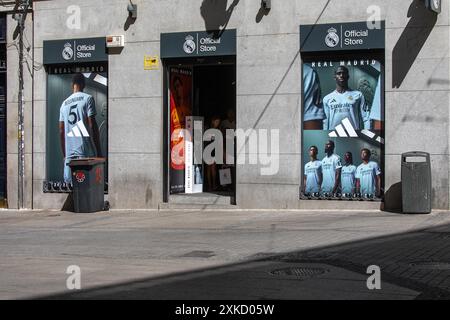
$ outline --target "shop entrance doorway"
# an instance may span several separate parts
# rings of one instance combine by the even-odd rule
[[[166,86],[165,111],[167,121],[166,130],[165,192],[165,202],[169,202],[170,195],[210,195],[230,197],[230,204],[235,204],[236,172],[234,163],[235,155],[235,139],[227,139],[227,130],[236,130],[236,70],[235,57],[209,57],[211,58],[181,59],[170,61],[165,61],[165,82]],[[216,160],[211,164],[210,155]],[[216,139],[222,139],[221,143],[217,143]],[[214,138],[209,134],[214,132]]]

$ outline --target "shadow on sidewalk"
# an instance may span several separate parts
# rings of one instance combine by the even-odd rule
[[[131,299],[166,300],[197,300],[294,299],[450,299],[450,224],[416,231],[323,247],[309,250],[275,254],[261,252],[251,257],[246,261],[213,268],[142,279],[131,282],[115,284],[97,288],[33,298],[44,299]],[[367,268],[372,265],[377,265],[381,268],[382,290],[368,290],[366,284],[368,276]],[[210,259],[215,255],[211,251],[208,255],[198,254],[198,259]],[[194,253],[182,257],[195,257]]]

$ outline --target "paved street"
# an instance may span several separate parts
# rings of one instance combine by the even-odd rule
[[[116,211],[91,214],[78,214],[63,212],[24,212],[0,211],[0,299],[52,298],[177,299],[444,299],[450,298],[450,212],[435,212],[429,215],[408,215],[371,211],[225,211],[217,212],[180,211],[148,212]],[[81,291],[69,291],[66,287],[66,268],[74,264],[81,268]],[[381,290],[368,290],[366,283],[369,275],[365,272],[370,264],[381,267]]]

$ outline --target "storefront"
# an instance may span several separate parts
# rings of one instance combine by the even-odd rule
[[[161,56],[164,68],[164,113],[165,125],[164,164],[164,201],[169,203],[171,195],[209,193],[230,198],[231,203],[235,203],[236,175],[234,162],[235,150],[233,142],[227,149],[227,138],[226,131],[236,129],[236,30],[227,30],[215,36],[211,33],[201,32],[170,33],[161,35]]]
[[[61,142],[60,124],[71,125],[70,131],[64,133],[65,153],[67,152],[67,160],[75,156],[88,157],[103,157],[107,159],[108,153],[108,56],[106,52],[106,37],[101,38],[72,39],[44,41],[44,64],[47,74],[46,143],[46,179],[43,184],[43,193],[71,193],[72,185],[66,180],[70,179],[64,176],[69,160],[65,162]],[[83,121],[83,116],[77,105],[78,98],[73,96],[73,79],[75,74],[82,74],[85,87],[81,90],[92,97],[90,108],[95,120],[97,129],[93,130],[88,130],[86,121]],[[90,149],[101,149],[93,151],[85,149],[91,142],[91,135],[98,135],[99,148],[90,146]],[[107,191],[108,182],[107,177],[108,162],[105,163],[105,191]],[[68,106],[68,118],[66,122],[61,106]],[[79,145],[78,140],[83,140],[83,149]]]
[[[402,153],[414,150],[430,152],[432,162],[433,208],[449,209],[449,98],[449,50],[448,3],[443,3],[442,14],[431,13],[422,3],[385,3],[381,1],[349,1],[324,5],[305,0],[273,3],[270,11],[261,7],[260,1],[223,1],[193,0],[181,11],[179,1],[137,1],[137,16],[133,18],[122,3],[115,1],[99,4],[86,0],[77,1],[33,1],[33,14],[28,17],[26,35],[31,45],[26,57],[30,68],[25,68],[25,207],[39,209],[62,209],[69,194],[63,180],[64,165],[58,128],[60,105],[71,93],[71,80],[74,73],[83,73],[87,92],[94,97],[102,153],[107,159],[107,197],[112,209],[216,208],[245,209],[384,209],[385,198],[398,199]],[[9,208],[15,208],[17,201],[18,180],[16,123],[18,82],[10,76],[17,67],[17,50],[10,46],[7,50],[8,69],[7,160],[6,182]],[[124,41],[121,50],[107,51],[105,43],[106,36],[120,36]],[[244,138],[226,136],[227,129],[240,131]],[[7,34],[14,36],[14,22],[9,19]],[[77,128],[72,135],[83,135],[83,128]],[[321,177],[315,174],[320,161]]]
[[[384,193],[384,155],[385,151],[384,118],[385,22],[380,20],[378,28],[369,29],[366,22],[338,24],[310,25],[300,26],[300,48],[302,63],[302,126],[303,130],[302,143],[302,184],[300,190],[300,199],[305,200],[313,199],[367,201],[382,201]]]

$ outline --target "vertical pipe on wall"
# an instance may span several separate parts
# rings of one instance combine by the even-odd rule
[[[19,82],[18,105],[18,209],[24,209],[24,184],[25,162],[25,151],[24,128],[24,77],[23,73],[24,53],[24,31],[26,18],[29,6],[30,6],[30,0],[22,0],[17,9],[17,13],[16,20],[18,21],[19,35]]]
[[[24,83],[23,78],[23,34],[24,24],[23,15],[21,15],[18,21],[19,25],[19,82],[18,105],[18,208],[21,209],[24,207],[24,193],[23,195],[24,187],[24,116],[23,111],[24,107],[23,94]]]

